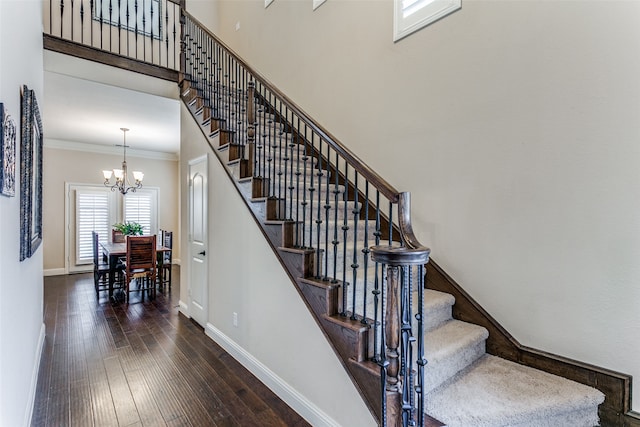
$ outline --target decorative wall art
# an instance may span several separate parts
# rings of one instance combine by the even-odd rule
[[[35,93],[24,84],[21,91],[22,98],[21,107],[21,182],[20,216],[21,226],[20,261],[32,256],[39,246],[42,240],[42,172],[43,136],[42,123]]]
[[[15,196],[15,164],[16,142],[16,125],[14,121],[5,109],[4,104],[0,103],[0,136],[1,140],[0,153],[0,194],[11,197]]]

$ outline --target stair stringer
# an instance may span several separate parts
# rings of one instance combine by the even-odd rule
[[[360,365],[366,363],[362,360],[369,350],[369,343],[372,338],[371,327],[331,313],[336,311],[339,295],[339,287],[326,282],[311,280],[305,277],[310,275],[313,270],[315,251],[277,247],[278,239],[282,238],[281,231],[287,225],[265,224],[270,242],[285,269],[308,308],[371,412],[378,421],[381,419],[381,395],[380,374],[371,369],[367,369]]]

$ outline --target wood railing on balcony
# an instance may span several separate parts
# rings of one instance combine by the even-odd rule
[[[180,65],[180,12],[183,1],[177,0],[45,0],[43,13],[44,47],[48,49],[170,80],[177,82],[177,78]]]
[[[419,243],[412,231],[408,193],[400,193],[323,128],[316,123],[290,99],[249,66],[220,40],[185,11],[183,20],[184,80],[193,92],[189,100],[190,105],[196,104],[202,121],[228,152],[230,161],[239,163],[238,180],[252,182],[250,197],[255,201],[263,200],[266,205],[263,222],[282,222],[286,230],[282,250],[303,252],[312,256],[311,267],[303,279],[340,288],[338,316],[369,328],[373,343],[365,358],[380,365],[382,408],[376,411],[381,417],[380,424],[394,426],[424,425],[424,359],[423,314],[424,266],[429,260],[429,250]]]

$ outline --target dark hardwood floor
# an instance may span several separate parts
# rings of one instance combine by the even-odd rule
[[[44,302],[46,335],[39,373],[32,426],[306,426],[310,425],[291,409],[220,347],[204,334],[203,329],[178,313],[179,287],[179,268],[174,268],[172,291],[158,292],[154,301],[132,297],[129,303],[110,304],[105,292],[98,301],[93,287],[93,274],[44,277]]]

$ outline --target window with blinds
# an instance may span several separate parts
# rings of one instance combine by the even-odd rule
[[[76,190],[76,264],[84,264],[91,263],[93,258],[92,237],[92,231],[96,231],[101,238],[107,238],[111,229],[110,200],[110,194],[104,191],[98,192],[88,190],[84,191]]]
[[[69,198],[67,208],[69,213],[70,225],[68,238],[69,246],[69,272],[86,271],[90,266],[93,260],[92,236],[91,231],[97,231],[100,241],[106,242],[111,240],[111,231],[114,223],[132,221],[139,222],[143,227],[144,234],[156,234],[158,227],[158,211],[159,189],[155,187],[148,187],[129,194],[124,197],[119,193],[111,191],[106,187],[83,184],[68,184]]]
[[[138,190],[134,193],[127,194],[124,198],[124,213],[123,217],[125,222],[136,222],[141,224],[145,235],[153,234],[157,233],[157,191],[153,189]]]
[[[394,0],[394,41],[397,41],[430,24],[461,8],[461,0]]]

